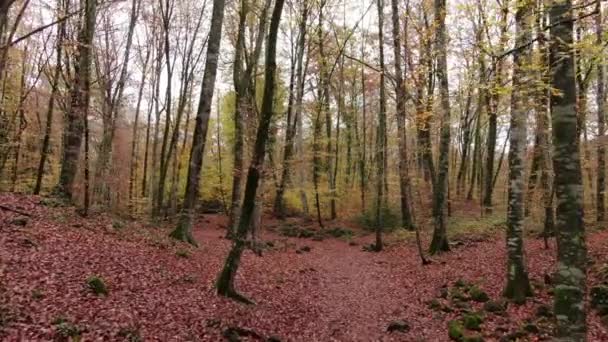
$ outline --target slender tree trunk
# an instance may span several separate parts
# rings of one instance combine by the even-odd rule
[[[537,126],[538,138],[541,154],[541,174],[542,200],[544,208],[544,223],[543,236],[546,248],[549,248],[548,243],[548,237],[554,233],[554,214],[553,199],[554,195],[552,171],[551,144],[549,133],[549,120],[548,113],[551,90],[548,79],[550,68],[548,58],[547,42],[543,34],[538,39],[538,49],[540,56],[540,68],[538,78],[539,85],[537,103]],[[537,5],[536,26],[539,32],[546,24],[546,16],[540,14],[545,12],[544,2],[538,1]]]
[[[513,88],[511,103],[511,133],[509,143],[509,174],[508,197],[507,226],[507,282],[503,294],[507,298],[519,304],[525,303],[527,297],[532,296],[532,292],[524,257],[523,231],[524,227],[524,195],[525,173],[525,159],[527,140],[527,129],[526,124],[531,104],[527,99],[531,95],[527,89],[533,88],[530,73],[525,68],[532,63],[531,48],[525,48],[514,52],[514,63],[512,80]],[[532,9],[532,2],[528,0],[518,0],[516,16],[516,35],[515,46],[521,46],[530,40],[533,20]]]
[[[433,254],[449,251],[445,214],[449,169],[450,129],[450,110],[448,78],[447,57],[447,34],[445,26],[446,6],[446,0],[435,0],[435,15],[437,58],[437,76],[439,83],[442,117],[440,134],[438,170],[435,185],[433,188],[433,212],[434,228],[433,237],[430,248],[430,253]]]
[[[383,13],[384,9],[384,0],[377,0],[379,41],[380,71],[380,98],[376,139],[376,186],[375,211],[376,237],[374,249],[379,252],[383,249],[382,236],[382,232],[384,224],[385,203],[384,184],[385,167],[386,149],[385,141],[386,127],[386,106],[385,83],[384,46],[383,31],[384,17]]]
[[[63,149],[62,163],[59,180],[55,192],[69,201],[72,201],[73,190],[73,186],[77,171],[84,127],[83,121],[87,113],[90,99],[90,95],[92,51],[93,38],[95,30],[97,3],[97,0],[83,0],[83,4],[85,9],[83,24],[79,37],[75,83],[72,87],[70,107],[66,114],[66,122],[64,130]]]
[[[191,231],[193,218],[197,199],[199,194],[199,185],[206,140],[211,107],[216,78],[223,24],[225,0],[214,0],[210,31],[208,42],[206,61],[197,114],[188,170],[188,174],[183,206],[177,227],[170,235],[172,238],[190,243],[196,245]]]
[[[244,166],[244,146],[245,122],[245,115],[255,112],[255,79],[257,76],[253,74],[257,68],[257,64],[260,56],[266,29],[267,13],[269,9],[271,1],[266,0],[262,11],[259,18],[258,30],[252,55],[248,60],[244,52],[246,20],[249,12],[249,0],[241,0],[241,7],[239,15],[239,28],[235,50],[235,59],[233,75],[235,86],[235,112],[234,116],[235,130],[234,157],[233,180],[229,228],[228,236],[234,231],[238,225],[238,219],[241,214],[241,197],[242,177]],[[247,61],[247,68],[243,71],[243,61]]]
[[[551,101],[554,155],[553,161],[555,173],[555,191],[557,199],[556,222],[558,257],[554,302],[557,321],[557,340],[562,341],[586,341],[586,312],[585,307],[587,254],[583,216],[583,189],[577,129],[576,90],[576,81],[574,57],[571,47],[573,42],[572,2],[568,1],[551,1],[549,10],[550,20],[550,32],[552,39],[550,64],[552,68],[552,86],[556,91],[551,91]]]
[[[287,122],[285,136],[285,146],[284,150],[282,174],[280,182],[276,192],[274,208],[275,215],[281,218],[284,217],[284,209],[283,196],[286,185],[289,181],[290,169],[290,162],[293,154],[294,146],[294,141],[297,128],[298,118],[292,118],[294,115],[294,107],[301,103],[300,94],[300,88],[304,86],[302,85],[303,73],[303,58],[305,50],[308,10],[307,4],[305,5],[300,22],[298,34],[298,41],[296,47],[296,56],[294,56],[291,70],[288,105]],[[295,112],[299,111],[296,107]]]
[[[406,121],[406,103],[405,105],[406,95],[405,84],[403,80],[403,73],[401,63],[401,45],[398,0],[391,0],[393,31],[392,29],[394,51],[395,83],[398,132],[399,150],[399,165],[400,197],[402,226],[408,229],[412,229],[413,225],[411,214],[409,210],[408,196],[409,178],[407,162],[408,155],[407,150]]]
[[[271,18],[265,58],[266,63],[264,93],[262,103],[261,118],[258,128],[252,160],[248,173],[241,215],[232,247],[217,281],[217,294],[248,303],[252,303],[236,292],[234,283],[241,257],[246,245],[246,236],[252,221],[259,181],[262,175],[262,170],[266,152],[266,143],[273,115],[273,110],[275,87],[276,59],[276,45],[279,26],[284,0],[277,0]]]
[[[365,212],[366,208],[366,185],[367,181],[366,172],[366,163],[367,157],[366,153],[367,139],[367,120],[366,113],[367,109],[366,96],[366,85],[365,70],[363,65],[361,69],[362,99],[362,142],[359,147],[359,161],[360,183],[360,194],[361,200],[362,212]],[[362,50],[362,58],[364,58],[364,54]]]
[[[604,60],[600,54],[597,64],[597,92],[596,96],[597,106],[597,124],[598,128],[597,147],[597,178],[596,201],[596,218],[598,222],[604,221],[605,217],[605,199],[606,177],[605,154],[604,136],[605,134],[605,105],[606,101],[605,84],[605,71]],[[597,13],[595,18],[597,46],[603,46],[603,41],[602,37],[603,33],[602,22],[601,1],[598,0],[596,7]]]
[[[55,103],[56,98],[59,92],[59,83],[62,70],[63,41],[65,34],[65,21],[58,25],[56,47],[56,63],[52,80],[51,81],[51,93],[49,99],[46,116],[45,128],[40,157],[34,190],[34,194],[39,194],[41,190],[44,173],[44,171],[48,157],[50,145],[50,139],[52,131],[52,125]],[[57,0],[58,12],[58,18],[65,14],[67,11],[66,6],[67,2],[64,0]]]
[[[502,87],[503,66],[504,64],[502,58],[493,61],[495,69],[494,86],[490,98],[490,105],[488,108],[488,130],[486,160],[484,191],[483,192],[483,205],[485,214],[491,214],[493,211],[493,191],[494,189],[491,175],[494,175],[494,168],[497,132],[497,114],[500,104],[500,95],[498,87]],[[501,30],[498,47],[498,51],[502,51],[505,47],[508,40],[508,24],[507,22],[509,9],[507,0],[501,4],[501,13],[500,26]]]
[[[146,56],[144,61],[140,86],[138,94],[132,133],[131,156],[130,165],[129,188],[129,204],[130,212],[133,213],[134,200],[135,174],[138,165],[137,162],[137,153],[138,131],[139,117],[145,84],[146,84],[147,69],[151,53],[151,49],[148,48],[146,52]]]

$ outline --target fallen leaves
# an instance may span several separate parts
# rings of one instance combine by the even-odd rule
[[[401,244],[390,247],[384,253],[365,253],[348,241],[332,238],[320,240],[286,237],[267,232],[258,238],[272,242],[260,258],[247,250],[236,278],[239,291],[256,301],[256,306],[245,306],[215,295],[214,282],[230,246],[230,241],[222,238],[225,219],[219,216],[208,216],[194,227],[195,236],[202,246],[196,250],[165,238],[170,229],[148,227],[136,222],[121,222],[120,228],[112,218],[100,215],[87,220],[74,215],[72,207],[41,206],[39,197],[0,195],[0,202],[31,214],[25,227],[8,224],[20,214],[4,211],[0,212],[0,337],[6,340],[53,340],[59,334],[81,334],[85,340],[126,340],[137,337],[147,341],[217,341],[230,336],[253,340],[265,338],[287,341],[449,341],[447,323],[459,318],[459,311],[435,310],[428,303],[435,298],[446,301],[440,296],[459,279],[470,281],[487,293],[491,300],[497,300],[504,285],[504,241],[500,236],[464,247],[437,258],[431,265],[421,266],[414,246]],[[486,314],[480,328],[487,340],[525,326],[541,305],[552,303],[546,290],[538,288],[534,299],[521,306],[509,305],[505,314]],[[555,251],[543,249],[542,241],[527,239],[526,249],[531,278],[542,284],[543,277],[553,269]],[[606,258],[608,234],[605,230],[588,239],[591,253],[596,259]],[[608,340],[608,334],[596,315],[589,314],[589,341]],[[98,296],[87,289],[86,282],[93,274],[107,285],[107,296]],[[485,303],[470,301],[473,310],[482,310]],[[368,238],[356,238],[353,244],[363,245],[372,241]],[[408,328],[388,329],[396,322],[405,323]]]

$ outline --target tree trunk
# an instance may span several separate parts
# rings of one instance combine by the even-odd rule
[[[490,215],[493,211],[493,181],[492,176],[494,172],[495,153],[497,134],[497,114],[500,104],[500,93],[498,88],[502,87],[503,64],[503,58],[493,60],[495,70],[494,85],[490,98],[490,105],[488,108],[488,129],[487,146],[485,176],[484,181],[483,202],[484,212]],[[501,30],[498,47],[498,51],[502,51],[505,47],[508,40],[508,24],[507,22],[509,9],[507,0],[501,6],[501,17],[499,26]]]
[[[437,76],[439,83],[442,117],[440,135],[439,157],[437,177],[433,189],[433,213],[434,227],[433,238],[430,247],[430,253],[433,254],[449,251],[449,247],[446,226],[445,212],[449,171],[450,128],[450,110],[447,59],[447,35],[445,26],[446,6],[446,0],[435,0],[435,16],[437,59]]]
[[[557,320],[557,339],[563,341],[584,341],[586,332],[586,313],[585,308],[587,252],[583,219],[583,189],[577,129],[576,90],[576,79],[573,53],[571,48],[573,41],[572,2],[568,1],[550,1],[550,32],[552,39],[550,64],[552,67],[552,86],[556,91],[551,91],[551,101],[554,155],[553,162],[555,174],[555,191],[557,199],[556,222],[558,257],[556,278],[554,310]]]
[[[509,143],[509,175],[506,243],[507,251],[507,282],[503,294],[507,298],[519,304],[525,303],[527,297],[532,296],[532,292],[526,267],[524,256],[523,231],[524,227],[524,195],[525,173],[525,160],[527,141],[527,130],[526,123],[531,103],[527,100],[531,94],[528,90],[534,86],[526,68],[532,63],[531,48],[525,48],[514,52],[514,63],[512,80],[513,88],[511,102],[511,133]],[[521,46],[531,39],[532,21],[532,2],[527,0],[519,0],[515,17],[516,21],[516,35],[515,46]]]
[[[308,13],[308,7],[305,5],[300,22],[298,34],[298,41],[296,47],[296,53],[291,68],[287,120],[285,136],[285,142],[282,173],[281,180],[276,192],[274,208],[275,215],[280,218],[284,217],[284,209],[283,196],[287,182],[289,181],[290,169],[290,162],[293,154],[295,133],[297,128],[298,118],[293,117],[294,107],[301,103],[300,94],[300,88],[303,87],[303,58],[305,50]],[[294,93],[294,88],[298,89]]]
[[[379,252],[383,249],[382,236],[382,232],[384,223],[385,205],[386,205],[384,192],[385,188],[384,183],[385,168],[386,148],[385,142],[386,126],[386,106],[385,83],[384,46],[383,31],[384,17],[383,13],[384,9],[384,0],[377,0],[379,41],[380,73],[380,98],[377,129],[376,142],[376,188],[375,211],[376,237],[374,249]]]
[[[151,53],[151,49],[149,47],[146,51],[146,56],[144,61],[140,86],[138,94],[132,133],[131,156],[130,165],[129,188],[129,206],[131,214],[133,214],[134,201],[135,173],[138,165],[137,154],[138,131],[139,117],[144,88],[146,83],[147,69]]]
[[[606,100],[605,85],[605,71],[604,60],[600,54],[597,64],[597,92],[596,96],[597,106],[597,117],[598,135],[597,140],[597,178],[596,201],[596,218],[598,222],[604,221],[605,217],[605,199],[606,177],[605,154],[604,138],[605,132],[605,104]],[[597,42],[597,46],[603,46],[602,33],[603,35],[602,22],[601,1],[598,0],[596,7],[597,12],[595,19]]]
[[[231,249],[217,281],[217,290],[220,295],[249,303],[251,302],[236,292],[234,281],[246,243],[245,239],[251,223],[253,216],[258,185],[262,174],[262,170],[266,152],[266,144],[273,115],[273,110],[275,87],[276,59],[276,45],[279,26],[284,0],[277,0],[272,15],[266,50],[266,60],[265,80],[261,114],[262,114],[257,133],[252,160],[248,173],[241,215]]]
[[[249,13],[249,0],[241,0],[241,7],[239,15],[239,26],[235,51],[235,57],[233,75],[233,79],[235,90],[235,111],[234,116],[235,132],[234,155],[233,180],[229,228],[229,235],[236,230],[241,210],[240,205],[241,197],[242,177],[244,165],[244,147],[245,115],[251,112],[255,111],[255,91],[251,89],[255,81],[256,75],[254,75],[260,55],[265,35],[267,16],[271,1],[266,0],[262,11],[259,18],[258,30],[252,54],[248,60],[244,50],[245,38],[245,32],[247,16]],[[247,61],[247,67],[243,71],[243,62]]]
[[[192,235],[191,231],[194,212],[199,193],[199,185],[208,127],[213,96],[215,85],[222,33],[225,0],[214,0],[210,31],[209,35],[205,68],[198,107],[188,170],[187,180],[183,206],[177,227],[170,235],[172,238],[195,245],[197,244]]]
[[[52,131],[52,125],[55,103],[56,98],[59,92],[59,83],[62,70],[63,41],[65,34],[65,21],[59,24],[57,32],[56,51],[56,62],[51,85],[51,92],[47,108],[45,128],[40,157],[34,190],[34,194],[39,194],[41,190],[45,167],[49,152],[50,144],[50,138]],[[64,0],[58,0],[58,18],[65,14],[67,10],[65,7],[67,2]]]
[[[398,131],[399,153],[399,169],[400,191],[400,198],[402,222],[402,226],[411,230],[413,226],[408,200],[408,189],[410,181],[408,171],[407,160],[408,156],[407,151],[406,120],[406,93],[401,62],[401,48],[398,0],[391,0],[392,14],[394,53],[395,81],[396,103]]]
[[[76,73],[74,84],[71,91],[71,102],[65,118],[66,122],[64,130],[62,163],[59,180],[55,192],[69,201],[72,201],[73,191],[73,186],[77,171],[84,127],[83,121],[87,113],[90,99],[91,71],[93,40],[95,29],[97,4],[97,0],[83,0],[83,5],[85,6],[84,13],[83,25],[79,34]]]

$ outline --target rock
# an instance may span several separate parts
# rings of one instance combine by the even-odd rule
[[[488,294],[476,286],[474,286],[469,290],[469,294],[472,300],[478,302],[486,302],[490,299],[489,298]]]
[[[428,307],[432,310],[437,311],[442,309],[442,305],[439,300],[435,299],[433,299],[427,302]]]
[[[21,226],[22,227],[26,226],[29,220],[28,218],[24,216],[20,216],[20,217],[15,218],[10,221],[10,224],[17,226]]]
[[[410,325],[406,322],[402,320],[398,320],[390,323],[387,328],[387,332],[391,333],[396,331],[399,332],[408,332],[410,329]]]
[[[349,244],[349,246],[356,246],[359,244],[354,241],[350,241]]]
[[[466,281],[462,279],[458,279],[454,284],[455,287],[461,288],[465,288],[470,286],[470,284]]]
[[[104,295],[104,296],[108,294],[108,291],[106,286],[105,283],[102,278],[96,276],[92,276],[88,278],[86,282],[89,289],[92,292],[96,295]]]
[[[591,307],[598,310],[602,316],[603,315],[608,314],[608,285],[599,285],[591,288],[590,293],[590,297]]]
[[[264,342],[281,342],[281,339],[279,337],[275,336],[270,336],[264,340],[266,341]]]
[[[502,301],[495,301],[491,300],[486,302],[483,306],[483,310],[493,313],[501,313],[505,312],[506,308],[506,302]]]
[[[311,247],[307,246],[304,246],[299,249],[303,252],[309,252],[311,251]]]
[[[469,303],[458,300],[454,300],[456,301],[452,301],[453,306],[458,309],[464,310],[468,310],[472,307],[471,306]]]
[[[448,335],[452,340],[457,341],[461,341],[464,335],[464,328],[461,321],[459,320],[453,320],[448,322]]]
[[[470,300],[471,298],[467,296],[467,295],[460,291],[460,289],[456,288],[452,290],[451,297],[452,301],[459,301],[466,302]]]
[[[520,341],[521,340],[525,337],[526,337],[527,333],[523,331],[519,330],[502,336],[499,341],[502,342]]]
[[[463,316],[463,322],[464,326],[466,329],[478,331],[481,330],[480,326],[483,322],[484,321],[482,316],[476,313],[471,313]]]
[[[536,317],[552,317],[553,315],[553,313],[551,307],[548,305],[544,304],[537,307],[535,314]]]
[[[530,333],[537,334],[541,331],[540,330],[536,324],[530,323],[528,323],[523,326],[523,330],[528,332]]]

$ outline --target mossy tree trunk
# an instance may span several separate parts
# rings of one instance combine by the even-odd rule
[[[527,131],[526,122],[531,104],[528,100],[530,94],[529,89],[533,86],[531,77],[532,73],[527,70],[531,65],[531,48],[527,47],[516,51],[513,58],[514,62],[512,80],[513,88],[511,100],[511,132],[509,140],[510,149],[508,158],[509,162],[508,202],[507,221],[507,233],[506,237],[507,251],[507,282],[503,294],[507,298],[519,304],[525,303],[527,297],[533,295],[525,263],[523,242],[524,214],[525,157],[527,142]],[[517,4],[516,21],[516,35],[515,46],[522,46],[531,39],[531,32],[533,20],[532,11],[533,7],[531,0],[518,0]]]
[[[266,151],[266,146],[269,130],[273,116],[273,107],[275,91],[276,57],[276,48],[277,38],[284,0],[277,0],[271,18],[266,50],[266,63],[264,89],[261,112],[261,118],[259,124],[251,163],[248,172],[240,220],[233,240],[233,244],[217,281],[217,294],[249,303],[251,302],[237,293],[235,289],[234,279],[240,263],[241,256],[246,246],[246,237],[253,218],[257,191],[262,172]]]
[[[449,168],[450,132],[451,127],[450,122],[451,117],[450,112],[449,92],[447,58],[447,34],[445,25],[446,7],[446,0],[435,0],[435,14],[437,69],[437,78],[439,83],[440,99],[441,99],[440,108],[442,113],[440,134],[439,151],[439,159],[436,180],[433,189],[433,213],[434,229],[432,241],[430,247],[430,254],[436,254],[450,250],[448,242],[445,213],[446,209]]]
[[[571,0],[561,1],[550,1],[549,13],[550,17],[550,33],[552,38],[550,64],[552,68],[551,86],[556,90],[551,93],[551,101],[554,155],[553,162],[555,174],[555,192],[557,199],[556,221],[558,256],[554,303],[557,322],[557,339],[563,341],[586,341],[586,313],[585,306],[587,253],[583,217],[583,189],[577,126],[576,93],[576,80],[574,60],[574,54],[572,50],[573,36],[572,4]]]
[[[189,164],[184,203],[177,226],[170,236],[176,239],[196,245],[196,242],[192,236],[191,229],[195,207],[199,194],[199,185],[209,121],[213,95],[214,91],[216,78],[223,24],[225,0],[214,0],[210,31],[206,55],[205,69],[201,89],[201,93],[197,112],[194,132]]]

